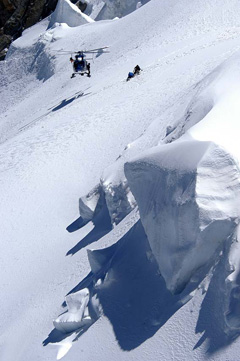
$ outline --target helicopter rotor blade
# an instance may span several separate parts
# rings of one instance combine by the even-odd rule
[[[54,50],[54,49],[51,51],[56,52],[72,53],[80,53],[95,52],[99,52],[97,51],[107,49],[110,47],[106,46],[105,47],[93,49],[86,50],[82,50],[75,52],[77,51],[69,50],[58,49]]]
[[[68,54],[74,53],[74,51],[70,51],[60,50],[51,50],[51,51],[59,53],[66,53],[64,54],[70,53]]]
[[[75,54],[97,54],[101,53],[101,54],[105,53],[109,53],[110,52],[106,50],[104,50],[109,48],[108,46],[104,46],[106,47],[99,48],[88,50],[73,51],[67,50],[52,50],[52,52],[54,52],[58,54],[58,55]]]
[[[106,46],[104,47],[93,49],[87,50],[82,52],[89,52],[103,50],[108,48],[110,47]]]
[[[83,53],[88,54],[99,54],[110,53],[110,51],[100,51],[102,52],[96,51],[87,51]]]

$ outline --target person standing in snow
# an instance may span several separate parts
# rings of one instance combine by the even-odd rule
[[[139,65],[136,65],[134,68],[133,72],[129,72],[128,74],[127,81],[128,81],[132,78],[136,76],[134,75],[139,75],[141,70],[142,70]]]
[[[76,55],[75,57],[75,61],[71,56],[70,58],[70,62],[73,63],[73,67],[75,72],[77,72],[79,63],[79,61]]]
[[[128,74],[127,81],[131,80],[130,79],[134,77],[134,73],[133,72],[129,72]]]
[[[141,69],[142,70],[139,65],[136,65],[134,68],[134,72],[133,70],[134,75],[136,75],[140,74]]]
[[[87,76],[90,77],[91,76],[90,73],[90,63],[87,63],[86,67],[88,72]]]

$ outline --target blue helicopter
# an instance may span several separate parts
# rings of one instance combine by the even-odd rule
[[[88,60],[91,60],[86,58],[86,54],[92,55],[94,54],[98,54],[95,56],[98,56],[102,54],[102,53],[106,53],[109,52],[105,50],[109,47],[102,47],[104,48],[99,48],[90,50],[82,51],[75,52],[75,58],[74,60],[72,56],[70,57],[70,61],[73,65],[73,69],[74,71],[71,77],[72,78],[73,78],[77,75],[75,74],[82,75],[80,76],[86,75],[89,77],[91,77],[90,66],[90,62],[89,64]]]

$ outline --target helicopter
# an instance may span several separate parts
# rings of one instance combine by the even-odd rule
[[[71,78],[75,78],[76,74],[83,76],[86,75],[91,78],[90,68],[90,64],[87,60],[91,60],[86,58],[86,54],[92,55],[94,54],[98,54],[95,56],[99,56],[103,53],[107,53],[109,52],[105,50],[109,47],[104,47],[100,48],[96,48],[96,49],[74,52],[76,54],[74,60],[71,54],[70,61],[73,65],[73,69],[74,71],[72,74]]]

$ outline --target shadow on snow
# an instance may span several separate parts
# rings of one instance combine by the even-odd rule
[[[110,321],[113,327],[116,338],[121,348],[129,351],[137,347],[149,338],[153,336],[184,303],[182,295],[173,295],[167,290],[164,279],[159,273],[157,264],[153,256],[146,236],[144,230],[139,220],[128,233],[118,242],[116,251],[112,259],[108,273],[102,287],[99,288],[98,295],[104,313]],[[185,298],[186,302],[190,298]]]
[[[112,230],[112,225],[111,220],[106,203],[105,198],[104,199],[104,203],[101,208],[100,212],[95,215],[94,216],[92,220],[94,227],[85,237],[76,244],[73,248],[68,251],[66,255],[73,255],[83,248],[91,244],[92,243],[97,241],[108,233]],[[81,228],[86,225],[89,221],[85,221],[80,217],[67,227],[67,231],[69,232],[73,232]]]
[[[95,260],[99,266],[99,270],[90,272],[87,277],[68,293],[74,293],[82,289],[87,287],[92,295],[96,295],[100,303],[104,314],[111,322],[117,340],[121,348],[129,351],[137,347],[156,333],[180,307],[190,300],[189,289],[179,295],[173,295],[167,290],[164,279],[159,273],[157,264],[153,256],[146,236],[144,230],[139,220],[117,243],[110,247],[102,250],[96,250],[91,252],[91,258]],[[49,343],[57,343],[68,337],[72,334],[64,334],[54,329],[43,343],[44,347]],[[91,325],[84,329],[76,330],[74,340],[75,342]],[[67,228],[73,229],[82,224],[79,219]],[[91,316],[94,322],[100,317],[95,314]],[[101,226],[96,221],[96,228]],[[103,283],[96,283],[100,278]]]
[[[126,351],[132,350],[150,338],[184,305],[192,298],[191,292],[196,289],[201,281],[210,270],[210,265],[200,271],[200,276],[188,284],[182,293],[174,295],[166,288],[165,282],[159,271],[156,261],[151,251],[149,243],[140,220],[121,238],[121,239],[110,247],[104,249],[89,251],[89,259],[92,271],[67,294],[72,294],[85,288],[89,289],[91,297],[97,297],[103,313],[111,322],[115,335],[120,347]],[[203,300],[196,328],[196,333],[203,333],[193,350],[199,348],[204,342],[208,342],[208,347],[206,353],[211,354],[229,345],[237,338],[239,334],[234,334],[226,336],[223,331],[223,304],[224,300],[220,297],[216,297],[216,289],[220,289],[224,277],[225,259],[224,255],[216,262],[210,284]],[[105,234],[111,231],[112,225],[105,203],[100,211],[92,220],[95,227],[89,234],[72,249],[67,254],[73,254],[87,245],[99,239]],[[67,334],[54,329],[43,343],[43,345],[58,343],[71,335],[72,342],[77,341],[101,315],[89,307],[89,312],[91,319],[91,323],[73,332]],[[87,223],[80,217],[67,228],[70,233],[82,227]],[[62,306],[66,306],[65,301]]]
[[[227,347],[239,337],[239,333],[238,329],[232,331],[227,334],[223,331],[225,327],[225,321],[224,317],[226,316],[224,295],[216,293],[216,290],[221,291],[227,275],[225,260],[228,255],[230,245],[226,245],[222,255],[221,256],[213,271],[213,275],[204,299],[202,303],[196,327],[196,333],[203,333],[200,339],[194,347],[195,350],[202,345],[206,340],[207,344],[207,354],[213,354],[218,351]]]
[[[74,96],[67,98],[63,100],[58,104],[53,106],[53,107],[48,109],[48,112],[47,112],[40,116],[34,119],[30,122],[21,127],[18,131],[22,131],[26,128],[38,121],[49,115],[51,113],[59,110],[68,105],[79,98],[90,94],[92,93],[84,93],[83,91],[79,91],[74,94]]]

